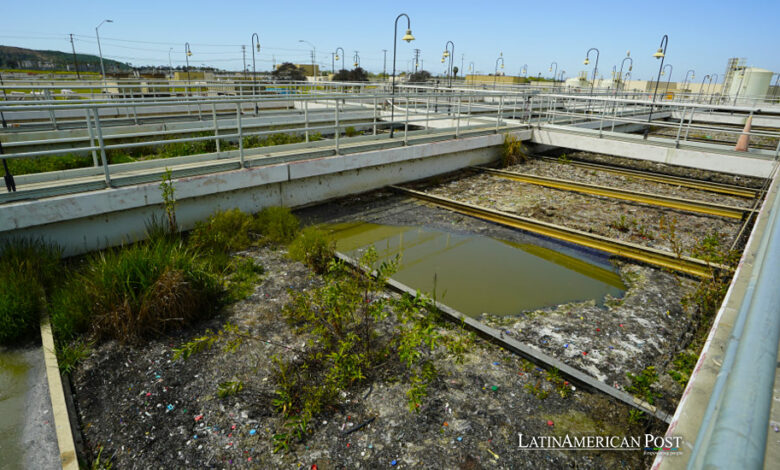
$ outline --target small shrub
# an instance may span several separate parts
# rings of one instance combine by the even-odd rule
[[[299,234],[289,247],[289,255],[292,259],[303,262],[312,268],[315,272],[320,273],[326,272],[330,261],[333,257],[335,250],[335,242],[328,237],[327,233],[322,230],[315,227],[305,227]]]
[[[652,391],[651,387],[659,378],[654,366],[648,366],[638,374],[626,373],[627,376],[631,383],[631,384],[627,389],[628,392],[632,393],[642,399],[649,404],[654,404],[655,400],[659,395]]]
[[[233,302],[244,299],[253,293],[255,286],[264,272],[264,268],[255,262],[252,258],[237,257],[232,259],[228,267],[226,302]]]
[[[345,135],[348,137],[353,137],[358,135],[359,133],[353,126],[349,126],[345,128]]]
[[[291,212],[288,208],[280,207],[267,207],[257,214],[253,226],[256,231],[263,236],[266,241],[272,243],[289,243],[295,238],[299,231],[300,226],[300,222]]]
[[[521,140],[511,134],[507,133],[504,137],[504,140],[501,152],[501,166],[505,168],[520,163],[525,163],[528,159],[527,152]]]
[[[246,249],[252,242],[249,232],[253,225],[252,216],[237,209],[218,212],[209,217],[207,221],[197,223],[189,237],[189,242],[192,247],[212,253],[226,253]]]
[[[172,182],[172,171],[167,167],[164,174],[163,173],[162,181],[159,186],[160,189],[164,207],[168,221],[168,229],[170,234],[174,234],[178,232],[175,209],[176,205],[175,194],[175,188]]]
[[[684,388],[687,384],[689,379],[698,360],[698,356],[695,354],[687,351],[683,351],[678,354],[672,362],[675,367],[666,372]]]
[[[62,343],[56,347],[56,351],[60,373],[66,374],[70,374],[81,361],[88,357],[92,353],[91,349],[93,343],[82,340],[77,340],[66,344]]]

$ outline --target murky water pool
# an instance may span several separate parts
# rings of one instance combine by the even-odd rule
[[[598,266],[587,259],[532,244],[520,244],[477,235],[459,234],[423,227],[381,225],[361,222],[324,225],[334,236],[338,250],[358,259],[361,251],[372,245],[376,248],[381,262],[400,255],[399,269],[392,277],[398,281],[428,294],[433,293],[435,288],[437,300],[468,315],[477,316],[484,312],[500,315],[508,315],[559,304],[593,299],[601,304],[606,294],[620,298],[626,289],[615,268],[605,262]]]
[[[0,467],[7,469],[23,468],[24,454],[22,439],[22,432],[24,425],[24,413],[27,393],[29,387],[30,353],[23,351],[8,350],[0,348]]]

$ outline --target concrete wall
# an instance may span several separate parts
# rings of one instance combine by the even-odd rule
[[[497,159],[503,138],[502,133],[342,156],[328,157],[206,175],[175,180],[177,207],[177,219],[182,229],[189,229],[215,211],[236,208],[255,213],[264,207],[278,205],[295,207],[366,191],[390,184],[396,184],[449,172],[468,166],[488,163]],[[163,216],[159,183],[153,183],[9,204],[0,206],[0,240],[15,237],[40,237],[63,246],[66,255],[74,255],[138,240],[144,237],[145,223],[153,216]],[[523,140],[530,138],[530,130],[513,133]]]

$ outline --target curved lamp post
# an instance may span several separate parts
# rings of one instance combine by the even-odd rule
[[[105,73],[103,61],[102,52],[99,36],[99,27],[106,23],[113,23],[112,19],[105,19],[99,24],[95,28],[98,47],[99,49],[100,62],[102,77],[105,81]]]
[[[253,98],[256,94],[256,72],[255,49],[259,54],[260,50],[259,35],[254,32],[251,38],[253,74]],[[255,102],[255,115],[257,115],[259,110],[257,102]],[[256,38],[256,43],[254,42]]]
[[[339,47],[337,47],[335,51],[336,53],[335,57],[335,61],[338,61],[341,56],[342,63],[342,70],[345,70],[345,66],[344,61],[345,63],[345,57],[344,59],[345,54],[343,48]],[[340,57],[339,54],[339,50],[341,51],[341,55]]]
[[[668,90],[672,73],[673,71],[673,66],[670,64],[665,64],[664,69],[661,73],[662,77],[665,73],[665,69],[669,66],[669,74],[667,78],[667,83],[664,92],[665,96],[668,92]]]
[[[692,73],[691,80],[695,80],[695,72],[693,69],[689,69],[686,73],[682,88],[684,90],[688,83],[688,75]]]
[[[623,81],[622,76],[623,78],[622,72],[623,74],[623,68],[626,61],[627,59],[630,63],[629,67],[628,72],[631,72],[633,67],[633,60],[630,56],[630,51],[627,51],[627,53],[626,57],[622,60],[620,69],[618,73],[618,79],[621,83]],[[616,96],[617,91],[617,87],[616,86],[615,94]],[[625,85],[624,88],[625,90]]]
[[[450,40],[445,45],[445,50],[443,53],[443,60],[449,58],[449,63],[447,69],[447,73],[449,78],[448,81],[448,87],[450,87],[451,89],[452,79],[453,65],[452,61],[454,56],[454,48],[455,50],[454,42]],[[451,50],[449,47],[451,44]]]
[[[597,48],[593,47],[588,50],[586,54],[586,58],[582,63],[587,66],[590,62],[589,55],[591,51],[596,51],[596,61],[594,65],[592,82],[591,86],[591,90],[590,94],[593,94],[594,87],[597,74],[599,57],[600,56],[600,52]]]
[[[505,65],[502,52],[500,52],[500,55],[496,60],[494,75],[494,90],[496,87],[497,78],[498,70],[498,62],[501,61],[501,69],[504,69]]]
[[[187,81],[187,89],[185,93],[185,95],[189,96],[189,91],[188,89],[190,85],[190,80],[189,61],[189,57],[193,55],[192,54],[189,43],[187,41],[185,44],[185,59],[186,63]]]
[[[711,80],[711,76],[708,74],[702,78],[702,84],[701,82],[699,93],[702,98],[703,98],[704,94],[703,92],[704,88],[704,83],[709,77]]]
[[[397,46],[397,27],[398,21],[402,16],[407,18],[407,29],[405,35],[401,38],[408,43],[415,39],[411,32],[410,23],[410,19],[408,15],[403,12],[396,17],[394,25],[394,38],[393,61],[393,69],[391,87],[391,125],[390,138],[393,138],[394,131],[394,127],[393,123],[394,119],[394,103],[395,81]]]
[[[557,62],[553,61],[550,65],[549,70],[549,72],[553,72],[553,87],[553,91],[555,91],[556,85],[556,79],[558,71],[558,66]],[[553,71],[553,65],[555,65],[555,70]]]
[[[655,88],[651,105],[651,109],[649,115],[648,122],[651,122],[652,118],[652,114],[654,109],[654,104],[656,99],[658,87],[661,75],[663,70],[666,50],[668,45],[668,35],[664,35],[661,41],[660,46],[656,52],[652,55],[657,59],[661,59],[660,65]]]
[[[718,73],[713,73],[708,82],[707,93],[711,95],[710,96],[709,101],[710,104],[714,95],[714,91],[710,94],[710,89],[713,82],[714,81],[715,82],[715,86],[717,86],[718,78]]]
[[[522,75],[527,77],[527,64],[524,64],[522,69]]]
[[[360,62],[359,51],[355,51],[355,53],[353,57],[354,62],[353,65],[356,68],[360,66]]]

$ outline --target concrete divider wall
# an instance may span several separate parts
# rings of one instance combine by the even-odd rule
[[[390,184],[397,184],[453,171],[467,166],[490,163],[498,158],[503,134],[492,134],[481,136],[338,156],[320,158],[179,179],[175,181],[177,205],[177,220],[183,230],[189,229],[215,211],[236,208],[255,213],[264,207],[276,205],[295,207],[366,191]],[[39,237],[62,246],[66,255],[73,255],[139,240],[145,237],[145,224],[152,216],[163,217],[162,200],[158,182],[133,186],[9,204],[0,206],[0,240],[15,237]],[[522,139],[530,139],[530,131],[524,130],[513,133]]]

